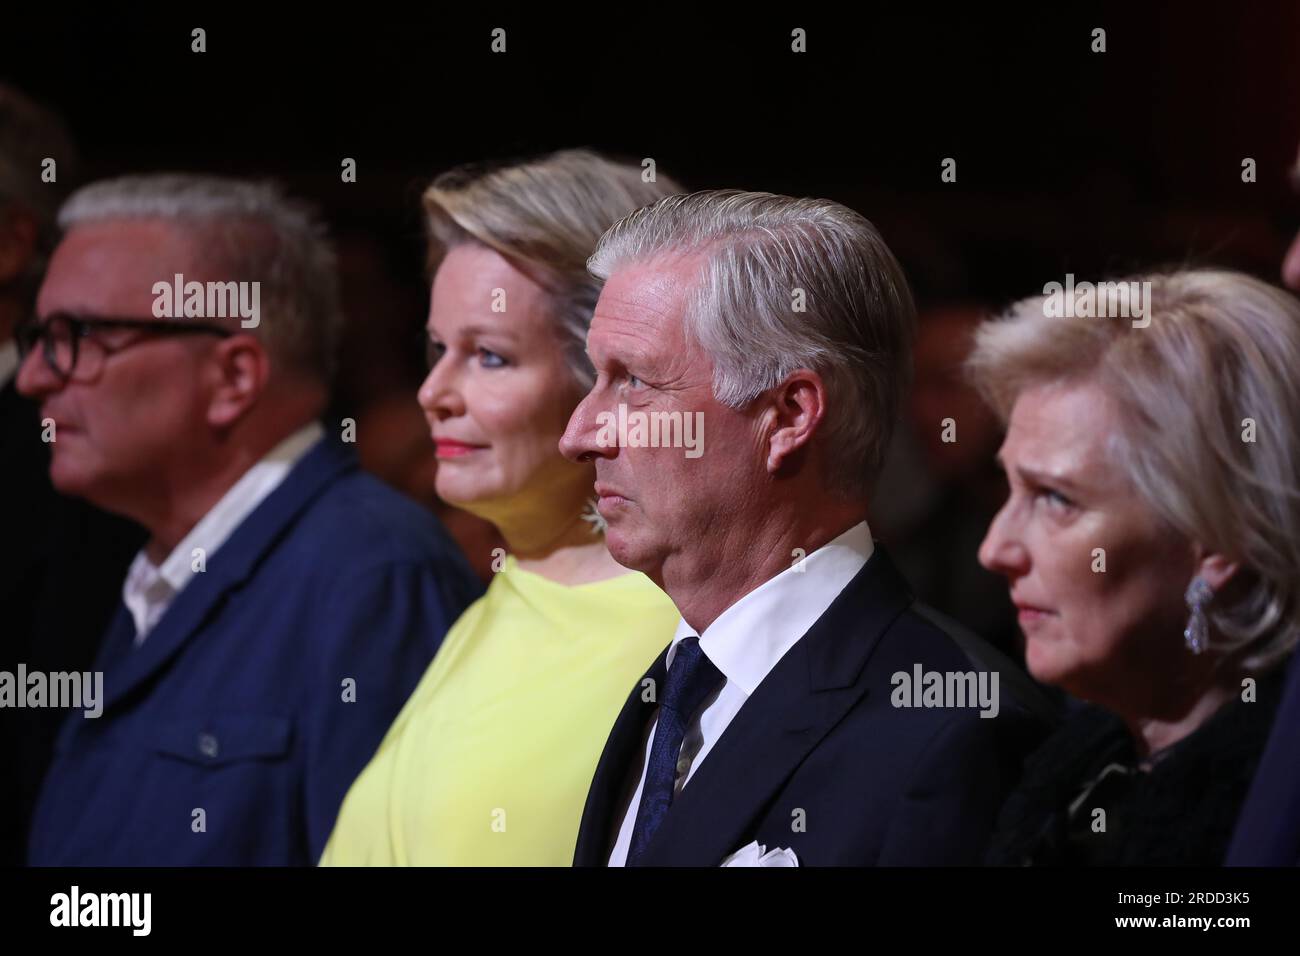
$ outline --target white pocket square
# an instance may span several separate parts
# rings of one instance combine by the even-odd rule
[[[798,867],[798,860],[793,851],[787,848],[777,848],[767,852],[765,846],[754,841],[729,856],[720,865],[724,867],[750,867],[754,866],[771,867]]]

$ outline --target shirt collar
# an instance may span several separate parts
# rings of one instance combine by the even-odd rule
[[[210,558],[243,521],[287,476],[294,466],[325,434],[320,422],[312,421],[286,438],[239,478],[169,554],[160,565],[154,565],[142,549],[136,556],[129,570],[123,589],[123,601],[134,612],[145,601],[166,601],[182,590],[193,574],[194,549],[202,547],[205,561]],[[137,632],[146,630],[137,617]]]
[[[871,557],[875,545],[865,519],[751,591],[729,607],[699,636],[701,649],[731,684],[739,686],[749,697],[790,648],[811,628]],[[684,619],[680,620],[665,662],[670,668],[678,642],[697,633]]]

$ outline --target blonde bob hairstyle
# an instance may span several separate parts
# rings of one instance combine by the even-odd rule
[[[422,195],[429,233],[429,268],[431,276],[452,247],[474,241],[499,253],[546,290],[554,306],[553,313],[569,367],[584,393],[594,384],[594,372],[586,353],[586,336],[603,282],[588,274],[586,263],[604,232],[616,221],[644,205],[683,190],[674,180],[638,163],[614,160],[584,149],[570,149],[528,160],[459,166],[438,176]]]

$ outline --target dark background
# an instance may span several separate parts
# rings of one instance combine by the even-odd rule
[[[910,5],[901,13],[801,4],[782,11],[700,15],[688,7],[611,4],[586,8],[484,5],[470,16],[439,4],[383,8],[372,4],[288,15],[265,4],[234,15],[226,7],[177,12],[74,10],[5,25],[0,75],[62,111],[81,145],[89,176],[176,168],[276,177],[319,202],[341,227],[375,229],[420,260],[417,194],[436,172],[458,162],[582,145],[656,161],[692,188],[729,186],[832,197],[862,210],[895,243],[920,289],[1010,296],[1031,290],[1040,271],[1114,272],[1159,261],[1206,260],[1258,268],[1271,275],[1287,234],[1277,224],[1300,131],[1300,3],[1087,4],[1072,12],[984,11]],[[344,155],[358,159],[358,183],[341,184],[338,164]],[[1242,184],[1240,162],[1247,155],[1258,161],[1258,183]],[[940,159],[958,159],[958,183],[940,183]],[[790,29],[806,28],[809,53],[790,53]],[[206,28],[208,53],[190,53],[190,29]],[[490,53],[490,30],[507,29],[508,53]],[[1090,53],[1090,30],[1107,30],[1107,53]]]
[[[955,463],[933,442],[939,415],[958,408],[968,437],[978,403],[958,383],[962,335],[974,315],[999,308],[1071,273],[1094,279],[1166,265],[1228,265],[1276,282],[1281,258],[1300,221],[1290,178],[1300,140],[1300,2],[1219,3],[1088,3],[1066,12],[797,4],[764,11],[757,4],[704,13],[702,6],[625,3],[580,8],[499,4],[318,7],[287,12],[271,6],[197,5],[185,11],[61,7],[40,15],[8,9],[0,20],[0,77],[63,114],[81,150],[81,179],[176,169],[275,179],[321,208],[337,242],[348,327],[332,417],[355,416],[362,464],[440,513],[485,578],[497,539],[491,527],[438,501],[432,485],[436,459],[413,395],[423,373],[419,336],[428,297],[419,195],[435,174],[455,164],[584,146],[656,164],[689,188],[735,187],[832,198],[861,211],[879,227],[911,278],[923,316],[917,388],[871,516],[872,530],[901,564],[921,597],[1014,653],[1019,647],[1004,583],[978,568],[974,553],[1002,494],[984,435]],[[492,28],[507,29],[507,53],[490,52]],[[790,31],[806,29],[808,53],[792,54]],[[342,158],[357,160],[357,183],[340,182]],[[190,52],[194,27],[206,29],[207,53]],[[941,182],[941,161],[957,160],[957,182]],[[1241,182],[1244,157],[1257,160],[1256,183]],[[1090,51],[1095,27],[1106,29],[1106,53]],[[112,600],[121,578],[105,577]]]
[[[735,187],[836,198],[873,219],[905,265],[922,311],[917,388],[872,512],[872,530],[890,545],[921,597],[1012,650],[1016,639],[1004,585],[977,567],[974,551],[1001,496],[988,423],[964,461],[945,461],[935,438],[944,409],[979,405],[957,380],[963,337],[974,314],[996,310],[1069,272],[1095,279],[1169,265],[1227,265],[1276,281],[1283,251],[1300,222],[1290,178],[1300,140],[1300,3],[1088,3],[1069,10],[957,10],[916,4],[896,11],[803,3],[780,10],[738,6],[731,12],[661,4],[356,6],[287,12],[271,6],[12,14],[0,36],[0,76],[63,113],[81,148],[84,178],[180,169],[277,179],[321,208],[337,241],[348,326],[331,417],[355,417],[362,464],[440,513],[486,578],[497,538],[490,527],[439,502],[432,486],[436,461],[413,396],[424,370],[419,337],[428,297],[419,195],[435,174],[457,163],[586,146],[638,160],[645,156],[690,188]],[[808,53],[792,54],[790,31],[805,28]],[[507,30],[507,53],[491,53],[491,30]],[[342,158],[357,160],[357,182],[341,182]],[[206,29],[207,52],[191,52],[191,29]],[[945,157],[957,160],[957,182],[940,181]],[[1091,52],[1093,28],[1106,29],[1106,52]],[[1241,181],[1244,157],[1255,158],[1257,182]]]
[[[495,532],[438,501],[432,485],[436,460],[413,395],[423,373],[419,336],[428,296],[419,195],[435,174],[457,163],[585,146],[639,160],[646,156],[689,188],[736,187],[832,198],[863,212],[880,228],[911,278],[923,316],[917,390],[870,519],[924,599],[1014,651],[1016,638],[1005,586],[975,564],[975,550],[1001,493],[984,443],[963,463],[939,462],[934,437],[943,408],[977,405],[956,381],[961,336],[971,314],[998,309],[1073,271],[1082,281],[1174,264],[1236,267],[1276,282],[1282,256],[1300,221],[1290,178],[1300,140],[1300,2],[1209,3],[1087,3],[1069,11],[967,10],[912,4],[898,11],[802,3],[781,10],[739,6],[732,13],[661,4],[397,6],[366,5],[287,12],[271,7],[198,7],[185,11],[73,9],[38,15],[7,13],[0,39],[0,77],[61,112],[81,147],[83,178],[180,169],[276,179],[321,208],[337,241],[348,326],[332,417],[354,416],[365,466],[440,513],[486,578]],[[507,29],[507,53],[490,52],[492,28]],[[806,29],[808,53],[790,52],[792,28]],[[357,183],[341,182],[342,158],[357,160]],[[207,52],[191,53],[192,28],[206,29]],[[945,157],[957,160],[957,182],[940,181]],[[1242,182],[1243,158],[1255,158],[1257,182]],[[1095,27],[1106,29],[1106,52],[1091,52]]]

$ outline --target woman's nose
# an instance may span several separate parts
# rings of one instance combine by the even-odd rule
[[[442,420],[464,413],[464,401],[447,367],[448,363],[440,359],[430,370],[417,392],[417,401],[428,417]]]
[[[1027,572],[1029,565],[1029,554],[1012,526],[1008,509],[1004,506],[994,518],[978,551],[978,559],[981,565],[990,571],[1007,576],[1018,576]]]

